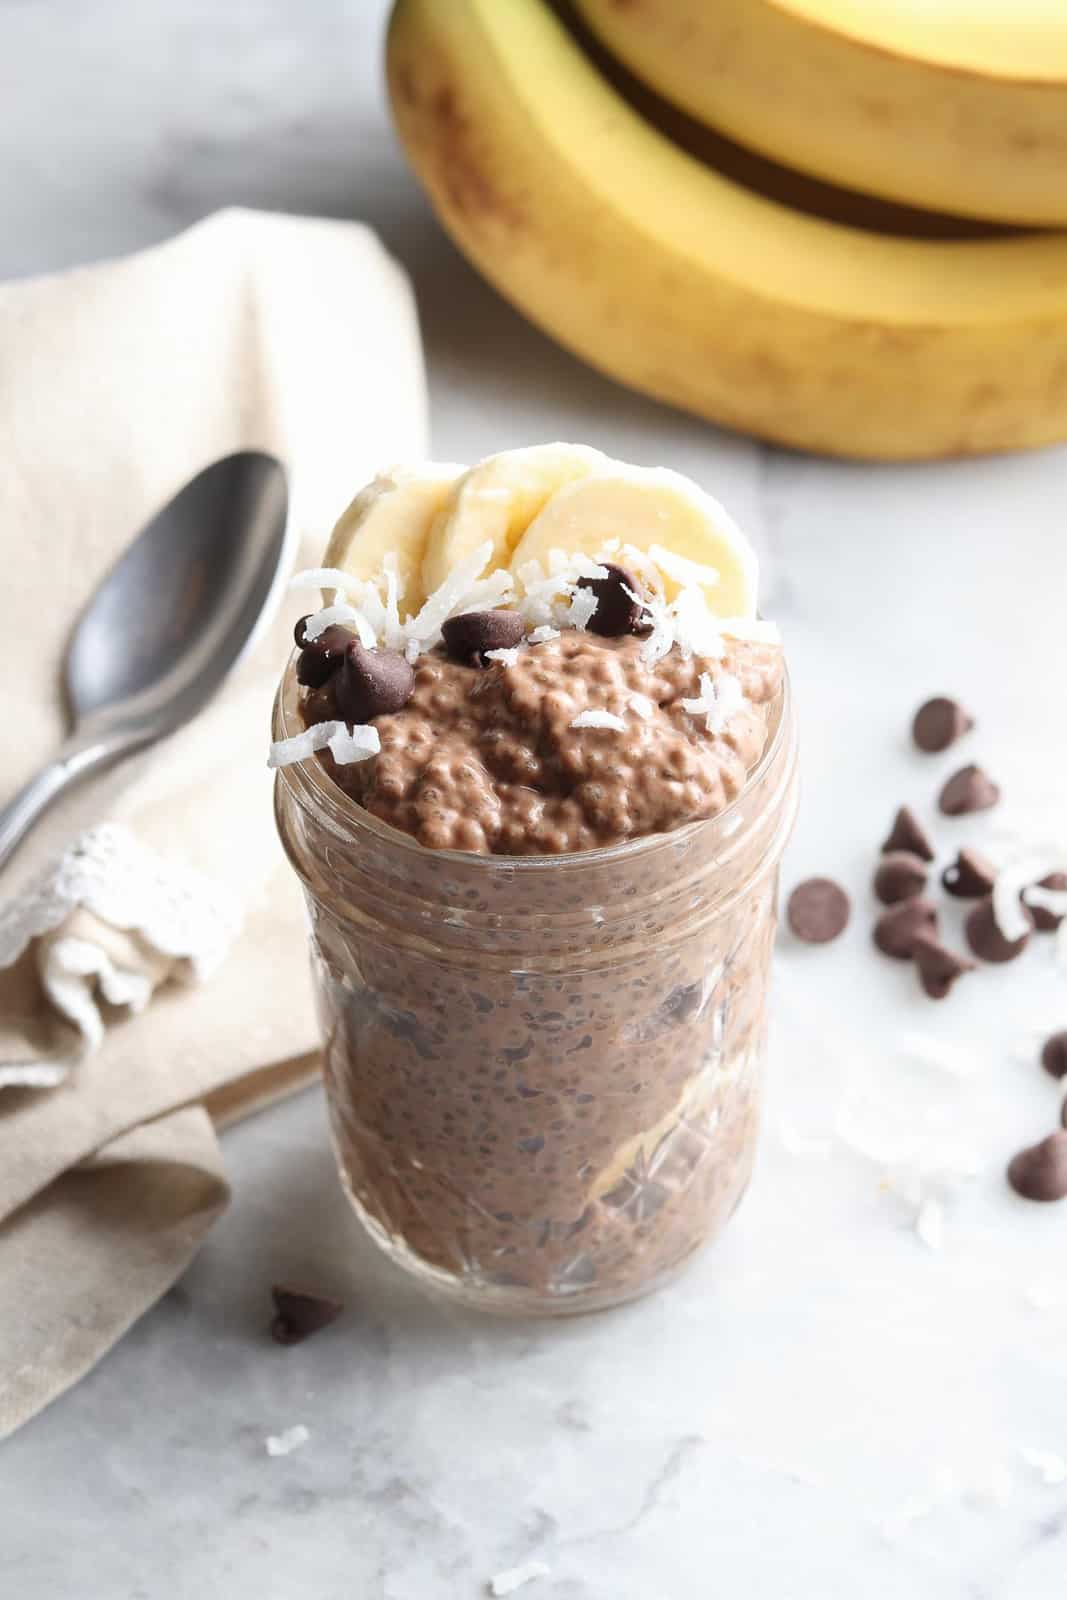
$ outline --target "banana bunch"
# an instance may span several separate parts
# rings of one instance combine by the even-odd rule
[[[597,66],[544,0],[396,0],[386,50],[394,120],[409,157],[450,234],[481,271],[537,324],[593,366],[648,394],[723,424],[795,447],[859,458],[929,458],[1032,446],[1067,438],[1067,234],[978,231],[975,237],[916,237],[962,231],[886,207],[888,228],[837,221],[848,195],[803,209],[728,175],[665,134]],[[680,103],[769,150],[885,195],[943,204],[952,179],[958,210],[1062,221],[1067,210],[1067,180],[1060,176],[1065,117],[1026,111],[993,127],[989,101],[985,141],[1003,141],[1000,163],[952,147],[962,125],[952,117],[925,189],[892,152],[912,148],[912,172],[924,167],[926,134],[913,76],[904,75],[885,119],[897,132],[862,141],[852,123],[877,105],[869,73],[848,88],[808,69],[815,52],[829,49],[822,14],[856,12],[841,0],[716,0],[657,0],[656,6],[581,0],[583,13],[617,51]],[[756,25],[773,13],[808,19],[809,51],[768,59],[736,88],[734,66],[765,37]],[[1067,42],[1047,50],[1048,106],[1056,101]],[[947,12],[963,0],[897,7],[886,1],[873,14]],[[821,157],[796,126],[823,117]],[[1006,48],[1001,77],[1010,79],[1017,62]],[[893,51],[869,37],[865,56]],[[1014,187],[1006,176],[1009,149],[1016,150]],[[887,165],[903,175],[898,185],[879,175]],[[930,95],[952,67],[934,70]],[[811,104],[796,110],[805,82]],[[968,15],[991,8],[969,0]]]
[[[493,546],[486,568],[519,580],[532,562],[547,574],[556,555],[595,557],[611,540],[641,554],[657,569],[657,586],[669,601],[684,581],[706,574],[705,598],[711,614],[724,619],[747,619],[755,616],[758,573],[753,546],[717,502],[678,472],[630,466],[582,445],[554,443],[504,451],[470,467],[430,463],[389,470],[359,493],[335,526],[323,559],[324,568],[344,572],[356,587],[379,582],[387,557],[406,611],[410,616],[478,551]]]

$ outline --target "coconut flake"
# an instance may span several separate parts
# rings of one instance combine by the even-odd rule
[[[310,1438],[310,1432],[304,1424],[295,1424],[278,1435],[268,1436],[265,1443],[266,1451],[269,1457],[281,1457],[289,1454],[306,1444]]]
[[[1057,869],[1055,862],[1044,856],[1032,855],[1011,861],[998,872],[992,891],[992,909],[995,922],[1002,936],[1009,941],[1015,941],[1029,935],[1032,925],[1020,901],[1023,891]]]
[[[1060,918],[1067,917],[1067,891],[1042,887],[1038,882],[1023,890],[1022,898],[1027,906],[1046,910]]]
[[[657,544],[649,546],[648,555],[662,573],[682,587],[697,586],[714,586],[720,582],[720,574],[718,570],[681,556]]]
[[[586,709],[574,718],[569,725],[573,729],[610,729],[621,732],[625,731],[626,725],[623,719],[617,715],[608,711],[600,709]]]
[[[454,567],[444,581],[426,600],[417,615],[407,623],[407,637],[418,639],[423,648],[430,648],[440,635],[441,627],[475,582],[480,577],[493,552],[492,541],[485,541]]]
[[[307,641],[312,642],[316,639],[328,628],[333,625],[356,624],[358,615],[354,607],[346,603],[337,603],[322,608],[308,616],[304,624],[304,636]]]
[[[335,761],[341,766],[361,762],[380,753],[380,738],[377,728],[372,725],[355,725],[350,729],[342,721],[328,741],[328,746]]]
[[[585,631],[596,611],[599,603],[597,595],[590,588],[575,588],[571,596],[569,605],[565,614],[565,622],[581,631]]]
[[[1019,1449],[1020,1458],[1029,1466],[1040,1473],[1043,1484],[1050,1486],[1057,1486],[1067,1481],[1067,1461],[1056,1452],[1024,1446]]]
[[[351,732],[343,721],[332,720],[314,724],[290,738],[271,742],[267,768],[275,769],[303,761],[328,746],[337,761],[342,764],[365,759],[381,750],[378,730],[372,726],[356,725]]]
[[[324,589],[332,589],[346,593],[359,581],[354,579],[352,575],[338,568],[321,567],[304,569],[293,575],[288,586],[290,590],[305,588]]]
[[[490,1579],[489,1592],[494,1598],[510,1595],[526,1584],[549,1575],[551,1570],[545,1563],[535,1560],[497,1574]]]
[[[702,591],[692,586],[681,590],[669,607],[675,641],[685,660],[694,655],[704,658],[721,659],[726,651],[718,624],[708,607]]]
[[[647,721],[652,718],[656,709],[655,703],[647,696],[638,692],[630,695],[627,706],[642,720]]]
[[[422,646],[418,638],[407,638],[404,648],[404,656],[410,665],[414,665],[417,661],[422,653]]]
[[[501,663],[506,668],[514,667],[517,663],[521,652],[519,647],[503,647],[483,652],[486,659]]]
[[[700,695],[695,698],[683,698],[681,704],[684,710],[695,716],[704,716],[706,732],[721,735],[730,717],[742,709],[746,702],[740,681],[733,674],[722,673],[716,682],[708,673],[701,673],[699,680]]]
[[[534,628],[527,637],[527,643],[535,645],[549,642],[560,637],[560,630],[553,626],[545,624]]]

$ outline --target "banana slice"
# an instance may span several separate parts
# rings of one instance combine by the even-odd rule
[[[718,617],[751,617],[755,616],[759,566],[752,546],[720,504],[682,475],[668,469],[628,467],[610,461],[607,470],[560,488],[529,526],[511,555],[510,570],[516,574],[525,562],[536,559],[547,572],[552,549],[595,557],[612,539],[648,554],[662,575],[665,596],[671,600],[681,586],[672,572],[655,562],[655,547],[717,573],[717,581],[700,582],[710,611]]]
[[[356,496],[333,528],[321,565],[338,568],[365,582],[380,576],[386,556],[394,556],[400,588],[402,612],[416,614],[424,599],[421,571],[428,532],[451,489],[467,470],[462,465],[449,463],[423,463],[416,466],[396,466],[380,474]],[[333,594],[324,592],[326,604],[332,604]]]
[[[610,464],[608,458],[589,446],[555,443],[509,450],[483,460],[464,474],[435,518],[427,540],[422,569],[422,586],[429,595],[443,583],[453,568],[483,542],[490,540],[494,548],[489,570],[507,567],[512,549],[553,493],[563,485],[582,478]]]

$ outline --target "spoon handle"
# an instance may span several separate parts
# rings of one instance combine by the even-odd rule
[[[4,867],[22,839],[43,813],[66,788],[99,767],[108,763],[133,747],[127,741],[104,737],[89,740],[75,736],[63,745],[51,761],[30,779],[0,811],[0,871]]]

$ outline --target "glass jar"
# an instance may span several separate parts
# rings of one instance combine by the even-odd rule
[[[314,978],[324,1038],[325,1083],[340,1177],[358,1215],[385,1253],[419,1278],[471,1306],[517,1315],[571,1313],[614,1305],[660,1286],[725,1225],[746,1188],[754,1160],[779,859],[796,811],[796,737],[787,684],[770,710],[768,747],[739,797],[717,817],[673,832],[568,856],[503,857],[430,850],[366,812],[339,790],[315,758],[278,771],[275,792],[276,823],[309,905]],[[275,702],[274,738],[301,731],[292,663]]]

